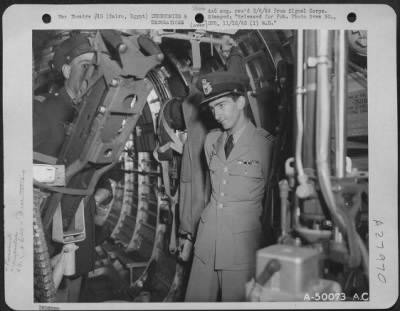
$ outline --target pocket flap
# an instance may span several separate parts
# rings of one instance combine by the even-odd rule
[[[261,166],[256,164],[242,164],[238,163],[230,167],[229,174],[232,175],[236,175],[245,177],[256,178],[262,178],[263,176],[261,170]]]

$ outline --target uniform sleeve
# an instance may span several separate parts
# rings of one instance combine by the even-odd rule
[[[211,185],[210,170],[209,172],[211,153],[210,147],[211,145],[210,138],[211,137],[207,136],[204,145],[204,153],[206,158],[207,166],[207,172],[206,170],[205,175],[204,200],[205,204],[207,204],[210,198],[211,192]]]
[[[264,153],[262,165],[263,165],[262,169],[266,184],[265,187],[266,191],[263,202],[263,211],[261,217],[261,222],[263,229],[263,233],[264,239],[263,243],[265,247],[276,243],[276,233],[272,225],[273,222],[272,215],[273,202],[271,201],[271,197],[268,195],[270,187],[269,182],[271,171],[272,160],[274,144],[274,140],[263,137],[263,147]]]
[[[189,154],[188,141],[186,141],[183,151],[181,167],[181,175],[179,195],[179,233],[185,234],[190,232],[193,236],[193,230],[191,225],[192,221],[192,208],[191,203],[192,197],[191,188],[191,184],[190,182],[192,177],[191,172],[192,174],[190,159]]]
[[[209,168],[210,162],[210,135],[207,135],[205,140],[204,147],[204,152],[207,164],[207,168]]]
[[[209,172],[197,172],[197,171],[206,167],[204,161],[207,161],[207,168],[208,166],[208,159],[205,155],[205,142],[210,138],[202,136],[204,140],[201,140],[201,147],[197,145],[191,150],[191,158],[188,153],[189,151],[188,144],[185,146],[182,165],[186,165],[190,175],[188,177],[185,181],[181,180],[180,185],[180,197],[179,201],[180,211],[180,221],[179,232],[184,233],[191,233],[194,237],[196,234],[196,230],[199,219],[208,199],[209,192],[208,187],[209,180],[207,177]],[[198,143],[197,141],[199,137],[196,137],[196,143],[192,139],[191,144]]]
[[[265,138],[263,138],[262,147],[262,155],[261,153],[262,159],[262,172],[265,180],[268,181],[270,173],[271,167],[272,158],[273,150],[273,141]]]

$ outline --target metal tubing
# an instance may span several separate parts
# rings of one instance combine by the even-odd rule
[[[336,48],[336,73],[335,71],[337,89],[336,90],[335,119],[335,141],[336,145],[335,156],[335,169],[336,177],[341,178],[345,177],[346,173],[346,138],[347,136],[346,119],[347,84],[347,39],[345,30],[336,30],[337,39],[335,44]]]
[[[297,133],[296,142],[295,161],[298,174],[301,178],[305,175],[303,166],[302,161],[302,144],[304,127],[303,122],[303,98],[304,94],[303,77],[304,51],[304,33],[303,29],[298,31],[297,46],[297,61],[296,84],[296,115]]]
[[[281,207],[281,237],[285,237],[287,235],[289,226],[288,223],[288,204],[289,188],[288,181],[285,179],[279,182],[280,195]]]
[[[315,126],[316,122],[316,90],[317,68],[313,66],[307,66],[305,80],[304,82],[306,87],[306,96],[304,100],[304,137],[308,138],[303,140],[303,164],[305,168],[316,169],[315,158],[315,134],[316,130]],[[316,57],[316,30],[307,30],[305,34],[305,54],[307,58],[307,61]]]
[[[330,230],[313,229],[309,229],[308,227],[301,225],[300,220],[300,216],[301,212],[299,207],[298,206],[295,210],[293,219],[294,227],[297,233],[309,243],[317,243],[318,241],[330,239],[332,235],[332,231]]]
[[[329,39],[329,30],[317,30],[317,45],[318,49],[317,54],[318,59],[317,66],[317,120],[316,124],[317,128],[316,135],[316,145],[317,167],[318,177],[322,192],[333,219],[342,233],[346,233],[346,228],[344,220],[338,212],[332,190],[330,178],[329,153],[330,147],[330,108],[329,79],[329,59],[328,55]]]
[[[358,233],[356,235],[356,240],[361,253],[362,265],[364,269],[364,272],[368,279],[369,279],[369,255],[368,250],[363,241]]]

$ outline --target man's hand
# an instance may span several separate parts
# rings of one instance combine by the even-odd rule
[[[192,253],[193,247],[193,241],[192,234],[190,233],[185,232],[185,233],[180,232],[179,234],[178,243],[178,260],[185,262],[189,261],[190,258]]]

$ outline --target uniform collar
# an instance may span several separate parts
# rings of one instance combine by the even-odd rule
[[[233,134],[233,141],[235,145],[238,141],[241,135],[250,122],[251,121],[246,121],[246,123],[237,131]],[[230,136],[229,135],[226,131],[225,134],[226,132],[226,138]]]
[[[240,134],[237,141],[236,141],[228,159],[225,158],[224,145],[226,140],[227,134],[226,132],[221,133],[216,142],[214,148],[215,148],[215,152],[219,158],[223,161],[231,162],[236,159],[244,153],[248,151],[251,144],[255,142],[253,138],[256,128],[251,121],[247,121],[249,122],[244,126],[243,130]]]

